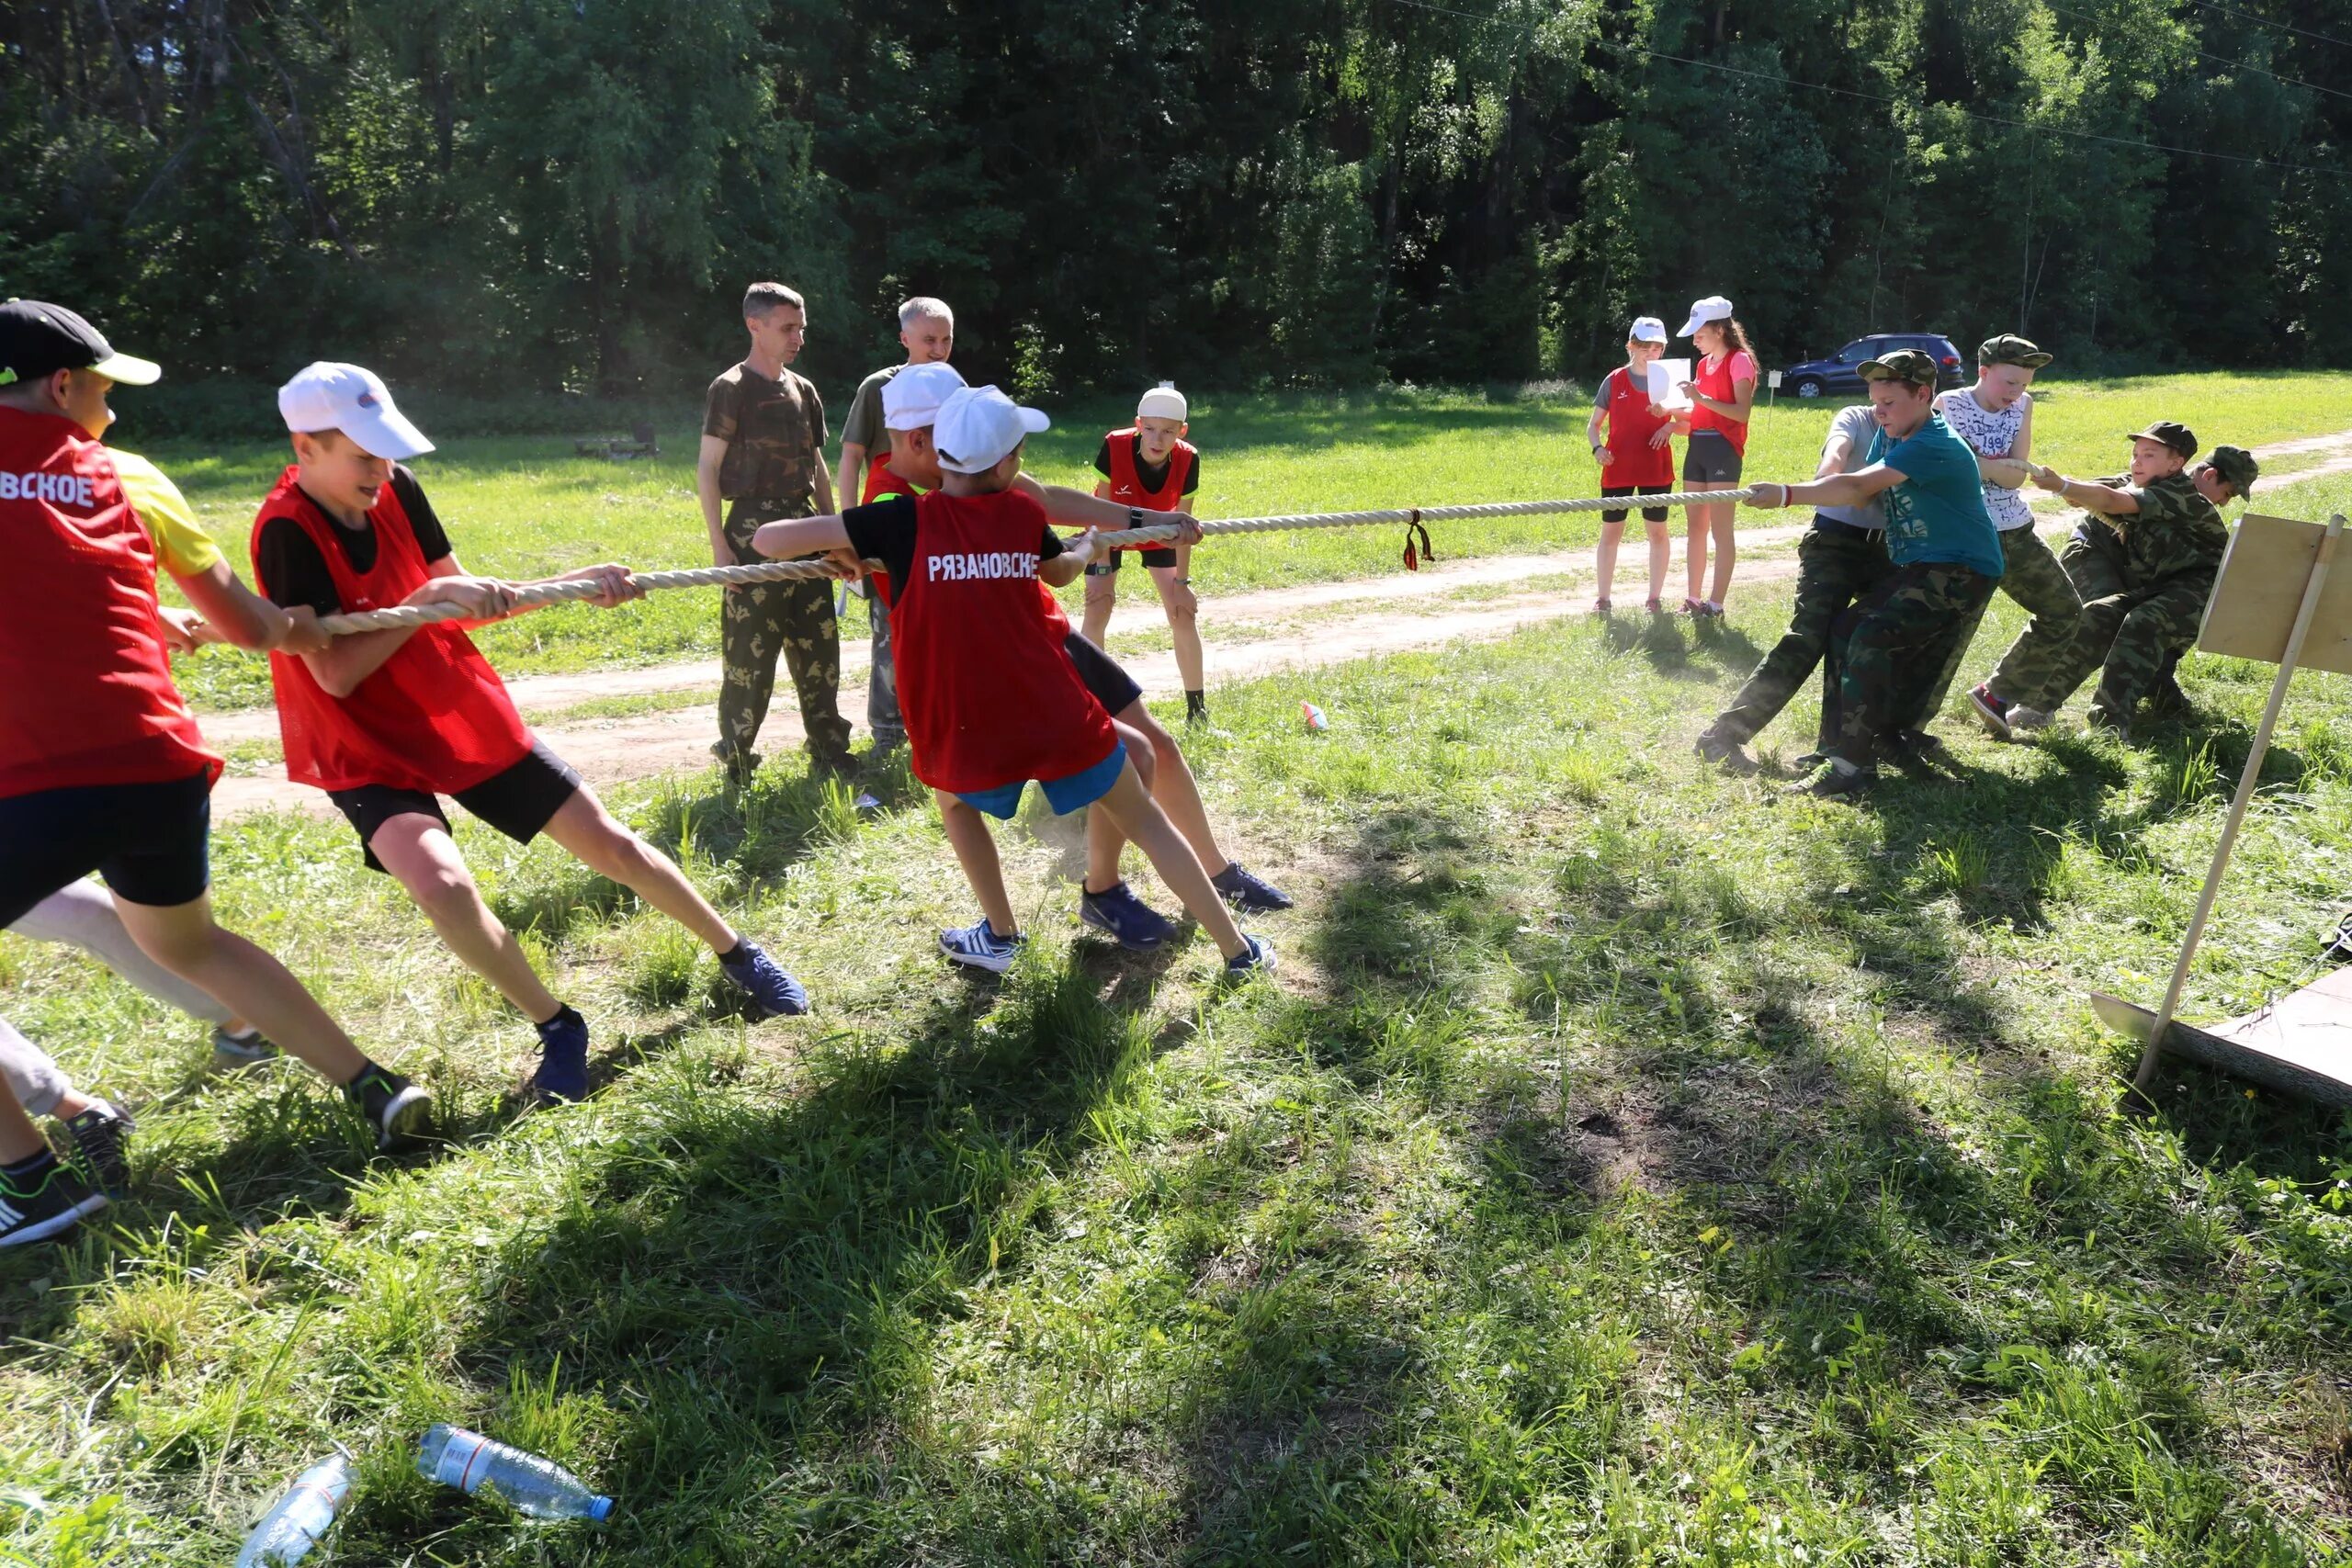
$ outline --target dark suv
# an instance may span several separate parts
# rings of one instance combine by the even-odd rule
[[[1859,393],[1864,387],[1858,367],[1892,350],[1908,348],[1923,350],[1939,363],[1940,386],[1947,389],[1962,385],[1964,365],[1958,349],[1946,335],[1926,333],[1880,333],[1859,338],[1827,357],[1808,360],[1785,370],[1781,389],[1799,398]]]

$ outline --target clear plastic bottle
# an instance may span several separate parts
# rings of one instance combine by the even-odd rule
[[[520,1450],[470,1430],[437,1423],[427,1431],[420,1446],[417,1467],[421,1475],[471,1494],[489,1484],[515,1509],[534,1518],[581,1518],[602,1521],[614,1506],[612,1497],[595,1495],[569,1472],[547,1459]]]
[[[340,1451],[305,1470],[255,1526],[236,1559],[236,1568],[293,1568],[328,1531],[351,1486],[349,1457]]]

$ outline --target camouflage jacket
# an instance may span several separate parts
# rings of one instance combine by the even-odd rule
[[[711,381],[707,395],[703,433],[729,444],[720,466],[719,487],[722,498],[777,502],[779,515],[806,515],[814,509],[816,476],[822,467],[827,431],[823,408],[813,384],[789,368],[773,381],[739,363]]]
[[[2076,531],[2086,538],[2104,533],[2106,544],[2120,544],[2124,576],[2135,587],[2147,587],[2191,572],[2211,577],[2218,569],[2229,539],[2228,528],[2216,509],[2198,491],[2192,479],[2185,472],[2159,479],[2146,487],[2133,487],[2121,476],[2093,481],[2131,492],[2139,502],[2138,513],[2116,517],[2092,511],[2089,525]]]

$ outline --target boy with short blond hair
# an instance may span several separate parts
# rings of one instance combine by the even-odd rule
[[[1140,525],[1140,513],[1187,511],[1200,480],[1200,452],[1189,441],[1189,402],[1171,382],[1162,382],[1140,398],[1134,425],[1106,434],[1094,461],[1101,479],[1094,494],[1130,508]],[[1180,543],[1172,546],[1121,547],[1087,567],[1082,633],[1094,646],[1103,647],[1113,612],[1122,555],[1137,549],[1161,599],[1185,693],[1188,721],[1205,721],[1204,654],[1197,626],[1197,602],[1189,572],[1190,546]]]

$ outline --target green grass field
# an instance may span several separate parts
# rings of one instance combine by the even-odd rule
[[[1204,454],[1201,516],[1238,516],[1595,495],[1599,480],[1583,442],[1589,394],[1495,398],[1454,392],[1397,390],[1336,396],[1197,399],[1192,434]],[[415,465],[468,567],[493,575],[533,578],[609,558],[654,569],[709,564],[693,486],[694,429],[682,425],[663,433],[662,458],[630,465],[575,458],[569,437],[465,439],[460,432],[431,431],[441,449]],[[2251,446],[2346,430],[2352,376],[2206,376],[2088,383],[2052,382],[2038,392],[2037,456],[2071,472],[2105,474],[2121,467],[2124,434],[2161,416],[2184,419],[2207,441]],[[482,644],[505,673],[528,674],[717,655],[717,614],[707,592],[660,595],[619,616],[561,606],[487,633]],[[1365,529],[1219,540],[1195,557],[1196,587],[1203,594],[1393,570],[1401,545],[1399,531]],[[221,453],[158,446],[147,450],[181,483],[195,508],[242,562],[254,509],[290,457],[281,446]],[[1787,400],[1760,411],[1750,443],[1748,470],[1754,478],[1809,479],[1834,404]],[[1500,554],[1590,540],[1598,525],[1589,514],[1445,525],[1434,530],[1442,558]],[[1102,433],[1125,422],[1121,403],[1097,402],[1054,410],[1058,426],[1031,446],[1035,470],[1047,479],[1091,488],[1091,460]],[[269,701],[263,664],[223,650],[181,665],[183,687],[198,708],[256,705]],[[1122,574],[1131,624],[1155,602],[1145,572]],[[135,391],[118,396],[118,442],[140,451]]]
[[[2114,1111],[2132,1049],[2095,1026],[2082,992],[2159,993],[2269,679],[2267,668],[2199,657],[2183,672],[2199,713],[2131,750],[2075,736],[2003,748],[1949,720],[1950,771],[1894,776],[1860,810],[1702,771],[1688,744],[1782,624],[1786,588],[1755,588],[1723,626],[1560,621],[1494,645],[1411,654],[1226,688],[1189,752],[1242,855],[1303,894],[1298,910],[1260,921],[1286,960],[1276,981],[1219,995],[1206,942],[1138,959],[1078,934],[1057,847],[1007,831],[1017,901],[1043,940],[1001,986],[948,973],[932,933],[972,916],[933,815],[903,778],[870,817],[781,765],[732,798],[708,775],[616,793],[617,804],[813,985],[814,1018],[745,1026],[691,942],[555,853],[460,826],[477,873],[599,1032],[591,1102],[519,1114],[530,1032],[448,958],[336,826],[262,816],[215,832],[223,917],[288,958],[363,1042],[433,1086],[451,1144],[385,1162],[299,1067],[207,1077],[201,1030],[59,951],[0,938],[8,1016],[92,1087],[139,1108],[138,1193],[73,1245],[0,1258],[0,1560],[54,1568],[219,1565],[287,1476],[341,1440],[362,1475],[324,1564],[1193,1563],[2261,1565],[2352,1562],[2352,1122],[2212,1075],[2167,1069],[2153,1122]],[[2309,967],[2352,879],[2352,686],[2301,681],[2190,987],[2190,1018],[2237,1011]],[[1497,434],[1556,444],[1572,410],[1396,400],[1201,417],[1202,434],[1262,419],[1225,465],[1253,486],[1228,512],[1396,500],[1333,453],[1405,449],[1400,483],[1488,499]],[[454,454],[441,488],[460,526],[537,509],[547,566],[573,559],[560,496],[645,485],[616,555],[693,524],[660,471],[533,468],[524,443]],[[414,1439],[434,1419],[458,1419],[560,1459],[620,1500],[608,1526],[537,1526],[415,1477]],[[2248,442],[2320,432],[2333,385],[2208,381]],[[2094,468],[2102,442],[2174,407],[2071,388],[2049,405],[2052,457]],[[1235,552],[1237,580],[1388,569],[1386,541],[1357,560]],[[175,463],[215,514],[259,472]],[[594,648],[548,615],[513,629],[577,664]],[[1758,438],[1794,454],[1822,416],[1783,408]],[[1795,753],[1815,722],[1802,701],[1765,738]],[[1989,658],[2020,620],[1998,600],[1977,651]],[[1567,458],[1521,492],[1583,488]]]

